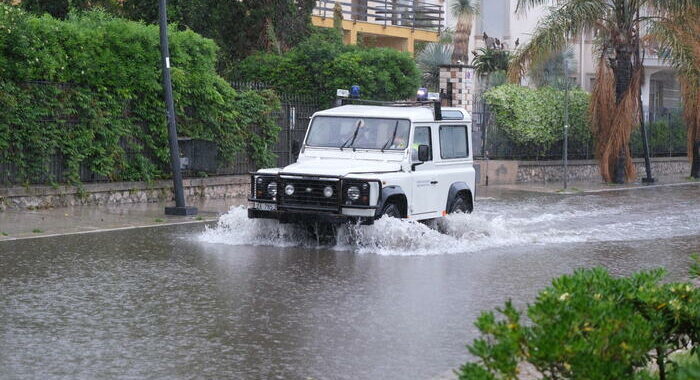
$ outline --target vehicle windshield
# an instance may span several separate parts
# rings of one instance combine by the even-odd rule
[[[315,147],[356,148],[360,149],[405,150],[408,146],[410,124],[408,120],[373,118],[318,116],[313,119],[305,145]]]

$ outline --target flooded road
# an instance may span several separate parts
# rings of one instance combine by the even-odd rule
[[[205,378],[428,379],[445,373],[469,359],[464,346],[477,335],[473,323],[479,312],[502,304],[510,297],[521,307],[554,277],[580,267],[603,266],[619,276],[644,268],[666,267],[674,279],[686,275],[690,252],[700,252],[700,185],[685,186],[570,196],[512,193],[478,201],[474,214],[453,216],[431,226],[403,221],[381,220],[374,225],[341,229],[336,246],[320,246],[298,229],[269,222],[247,220],[243,209],[233,209],[216,224],[169,227],[14,241],[0,242],[0,378]]]

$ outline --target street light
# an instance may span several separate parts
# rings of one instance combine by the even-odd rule
[[[171,163],[171,167],[174,185],[174,191],[176,207],[165,207],[165,214],[185,216],[197,214],[197,209],[193,207],[186,207],[180,165],[180,157],[178,144],[174,105],[170,72],[170,61],[167,23],[166,0],[159,0],[160,48],[161,46],[163,82],[164,95],[166,106]]]

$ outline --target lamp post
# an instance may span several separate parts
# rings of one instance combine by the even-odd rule
[[[563,148],[562,155],[564,172],[563,177],[563,186],[565,190],[568,188],[568,143],[569,121],[569,88],[568,65],[569,64],[567,59],[564,59],[564,68],[563,66],[565,84],[564,115]]]
[[[184,192],[180,167],[180,156],[177,138],[177,132],[171,79],[170,72],[170,63],[167,21],[166,0],[159,0],[160,48],[161,46],[164,98],[166,105],[166,109],[172,174],[174,183],[175,207],[165,207],[165,215],[179,215],[184,216],[197,214],[197,209],[193,207],[186,207],[185,201]]]

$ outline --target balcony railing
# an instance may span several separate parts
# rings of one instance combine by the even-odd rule
[[[442,5],[423,0],[317,0],[313,13],[316,16],[332,18],[334,14],[334,8],[336,3],[340,4],[342,8],[343,19],[348,20],[367,22],[389,26],[399,26],[441,32],[444,26],[444,10]]]

